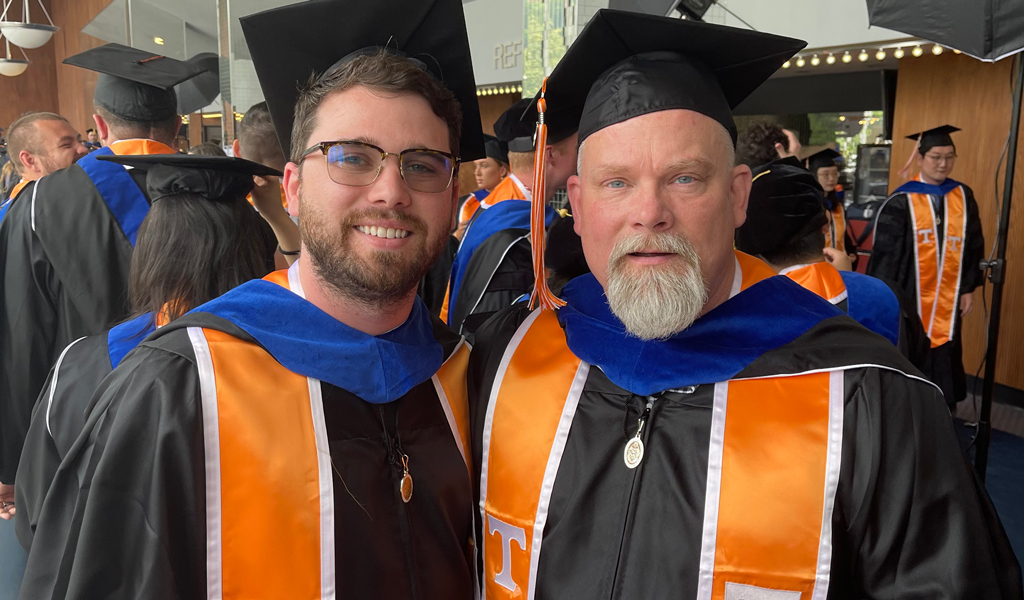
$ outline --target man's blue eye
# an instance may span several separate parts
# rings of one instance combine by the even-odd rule
[[[613,181],[608,183],[608,187],[615,189],[620,189],[624,187],[625,183],[619,180],[618,180]]]
[[[691,176],[680,176],[676,181],[677,183],[686,184],[692,183],[695,179]]]

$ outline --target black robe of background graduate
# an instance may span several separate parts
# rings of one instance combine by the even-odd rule
[[[96,334],[128,315],[128,271],[137,230],[148,210],[149,202],[142,191],[145,185],[119,165],[97,161],[97,156],[108,154],[174,153],[174,149],[153,140],[124,140],[87,155],[70,167],[51,174],[35,184],[34,197],[14,202],[0,226],[0,482],[12,483],[35,401],[54,362],[68,344],[82,336]],[[176,100],[172,86],[201,72],[197,67],[116,44],[109,44],[66,59],[68,63],[100,72],[94,102],[112,113],[131,121],[158,122],[176,117]]]
[[[917,258],[915,249],[916,237],[908,206],[909,198],[906,193],[894,193],[880,208],[876,219],[873,250],[867,268],[867,274],[895,282],[915,305],[917,297]],[[952,405],[966,397],[967,389],[962,354],[961,332],[963,321],[958,304],[955,308],[956,322],[953,338],[949,342],[931,349],[931,364],[921,370],[941,388],[948,404]],[[961,265],[961,282],[959,292],[961,296],[972,292],[984,283],[984,273],[978,266],[985,256],[985,244],[976,200],[970,187],[963,185],[966,209],[966,237]],[[940,226],[938,240],[942,244],[943,230]],[[979,308],[980,298],[976,298],[975,311]]]

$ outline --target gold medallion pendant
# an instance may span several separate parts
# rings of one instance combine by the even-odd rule
[[[400,491],[403,502],[408,503],[411,499],[413,492],[413,480],[409,472],[408,465],[409,460],[407,455],[403,455],[402,459],[403,467],[403,475],[400,484]]]
[[[632,438],[626,445],[623,454],[623,459],[626,467],[630,469],[634,469],[642,462],[644,455],[644,445],[639,436]]]

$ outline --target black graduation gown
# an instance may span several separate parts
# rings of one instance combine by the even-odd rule
[[[910,219],[907,193],[896,193],[889,197],[881,207],[876,217],[873,247],[866,274],[894,281],[916,305],[917,292],[914,226]],[[948,404],[953,405],[966,397],[966,381],[962,357],[961,329],[962,321],[956,308],[957,321],[952,340],[931,350],[929,364],[921,371],[941,388]],[[985,256],[985,243],[976,200],[970,187],[964,184],[967,222],[963,254],[960,295],[970,293],[984,282],[984,273],[978,266]],[[940,226],[938,238],[941,244],[945,228]]]
[[[465,335],[470,335],[493,314],[509,306],[525,294],[530,294],[534,286],[532,259],[532,247],[528,236],[530,231],[523,229],[504,229],[492,235],[473,252],[468,264],[460,292],[455,303],[449,310],[449,321]]]
[[[33,407],[52,365],[66,346],[78,338],[99,333],[128,315],[128,275],[133,246],[83,168],[76,164],[38,180],[35,198],[19,197],[0,224],[0,482],[13,483]],[[136,185],[145,190],[144,176],[131,174]]]
[[[834,543],[829,598],[1022,598],[1020,569],[991,503],[960,451],[949,414],[936,388],[901,373],[879,368],[846,370],[844,428],[840,481],[833,518]],[[577,408],[552,491],[537,574],[536,599],[595,598],[694,598],[697,590],[714,385],[699,385],[692,393],[665,392],[655,401],[643,433],[646,453],[640,466],[631,471],[623,465],[624,423],[632,435],[646,400],[614,385],[599,368],[591,368]],[[889,345],[845,316],[828,318],[791,343],[761,356],[739,374],[739,378],[858,363],[887,364],[911,374],[916,372]],[[505,347],[529,311],[523,306],[500,312],[478,331],[469,370],[470,407],[474,430],[474,463],[479,487],[482,431],[490,389]]]
[[[45,498],[62,460],[68,453],[84,426],[90,400],[94,392],[102,381],[112,370],[107,343],[106,333],[81,339],[71,346],[49,375],[36,403],[22,453],[16,480],[16,504],[18,508],[15,524],[19,541],[26,551],[30,551],[33,534],[40,520]]]
[[[193,326],[222,330],[248,342],[255,339],[231,323],[213,315],[201,313],[184,316],[158,331],[134,350],[98,388],[86,426],[54,480],[52,494],[74,494],[78,499],[54,528],[42,521],[36,532],[21,598],[122,599],[198,598],[206,596],[205,499],[204,450],[200,387],[193,349],[186,328]],[[344,390],[322,382],[324,414],[333,463],[344,477],[344,483],[335,476],[334,498],[337,598],[471,598],[473,594],[472,551],[472,496],[464,462],[431,382],[427,380],[399,399],[384,405],[370,404]],[[388,439],[397,436],[409,458],[416,489],[412,501],[404,505],[399,494],[400,471],[389,460]],[[435,336],[448,356],[460,340],[435,318]],[[267,561],[273,561],[273,549],[267,549]]]
[[[449,236],[448,242],[442,254],[421,280],[417,292],[418,296],[424,301],[433,316],[439,316],[443,306],[452,266],[458,247],[458,240],[453,236]]]

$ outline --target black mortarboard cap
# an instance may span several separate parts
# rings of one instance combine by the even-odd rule
[[[486,157],[507,164],[509,163],[508,150],[507,144],[496,137],[487,134],[483,134]]]
[[[600,129],[644,114],[671,109],[687,109],[701,113],[721,123],[736,141],[736,127],[730,112],[807,43],[800,40],[753,31],[686,20],[606,9],[600,9],[574,42],[549,77],[546,93],[547,107],[546,121],[553,127],[561,120],[578,118],[579,143]]]
[[[99,159],[128,166],[146,173],[146,182],[150,200],[154,202],[161,199],[184,193],[195,194],[212,201],[241,199],[251,192],[254,186],[253,176],[281,176],[281,172],[257,163],[240,158],[171,154],[158,155],[114,155],[98,156]]]
[[[808,170],[778,161],[774,161],[755,169],[745,223],[736,230],[735,242],[737,250],[754,255],[774,252],[804,238],[827,223],[824,207],[824,192],[814,176]]]
[[[905,137],[911,140],[917,140],[920,138],[919,150],[923,154],[933,147],[940,146],[953,146],[954,144],[950,134],[961,130],[959,128],[949,125],[943,125],[941,126],[910,135]]]
[[[531,119],[523,114],[529,112],[534,102],[532,98],[523,98],[514,104],[499,116],[494,125],[495,136],[500,140],[506,143],[509,151],[522,153],[534,151],[534,136],[536,128],[536,118]]]
[[[459,0],[393,0],[385,1],[339,0],[309,0],[240,18],[240,23],[283,150],[289,157],[295,105],[301,87],[305,85],[311,75],[321,76],[343,59],[368,48],[386,48],[420,63],[452,93],[461,105],[463,118],[459,154],[464,163],[485,157],[480,117],[463,6]]]
[[[95,87],[94,102],[116,116],[128,121],[143,122],[162,121],[177,115],[177,101],[174,86],[206,71],[196,65],[115,43],[111,43],[88,50],[65,59],[64,63],[100,73]]]
[[[811,174],[817,175],[817,169],[825,167],[838,166],[836,160],[842,157],[842,154],[835,150],[830,148],[826,148],[807,157],[807,168]]]

